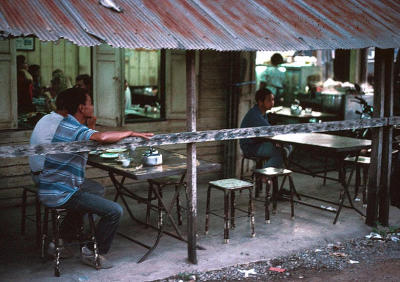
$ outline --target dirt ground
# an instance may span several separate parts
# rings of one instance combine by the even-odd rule
[[[400,258],[394,259],[388,259],[382,258],[382,260],[371,263],[362,263],[351,268],[338,271],[319,271],[315,270],[297,271],[292,274],[293,277],[298,276],[298,278],[283,279],[279,279],[276,281],[308,281],[312,282],[329,281],[400,281]]]
[[[364,237],[343,242],[330,243],[324,246],[317,248],[301,250],[288,256],[274,258],[270,260],[254,262],[247,264],[242,264],[202,273],[183,273],[158,281],[235,281],[239,280],[244,281],[342,281],[400,281],[400,248],[399,237],[400,233],[385,234],[381,239],[374,238],[373,239]]]

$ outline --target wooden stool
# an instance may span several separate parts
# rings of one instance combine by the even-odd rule
[[[23,191],[22,195],[21,212],[21,235],[25,235],[26,218],[27,219],[33,221],[36,223],[36,244],[39,248],[40,244],[41,230],[41,205],[38,196],[38,187],[35,185],[32,185],[28,186],[24,186],[22,187]],[[35,214],[33,219],[33,215],[27,215],[26,213],[27,201],[28,192],[32,194],[35,198]]]
[[[363,206],[366,207],[367,203],[367,198],[366,194],[367,188],[368,175],[368,171],[370,163],[370,157],[366,156],[359,156],[355,165],[356,172],[355,189],[354,199],[356,199],[358,195],[359,191],[359,187],[361,183],[361,170],[362,168],[363,179],[362,194],[362,198]],[[345,162],[353,164],[356,160],[356,156],[350,156],[352,157],[347,157],[345,158]],[[400,151],[396,149],[392,150],[392,159],[396,157],[399,152]]]
[[[255,182],[262,184],[262,176],[268,177],[267,179],[271,180],[273,188],[272,194],[273,212],[274,213],[276,212],[278,191],[278,176],[285,176],[289,178],[290,193],[291,215],[292,219],[294,219],[294,205],[293,198],[295,191],[294,183],[290,173],[292,173],[290,170],[281,168],[268,167],[261,169],[254,169]],[[270,185],[266,182],[265,205],[265,221],[268,225],[270,222],[270,215],[269,211],[270,195]]]
[[[60,232],[60,227],[62,220],[63,215],[68,211],[66,209],[54,208],[46,207],[44,212],[43,227],[42,238],[41,255],[44,260],[45,255],[46,243],[48,236],[48,219],[49,213],[51,213],[51,217],[53,236],[53,241],[55,245],[54,266],[54,274],[56,277],[60,277],[60,255],[61,247],[60,243],[61,239]],[[90,240],[93,244],[96,269],[99,269],[99,255],[95,235],[95,225],[92,213],[88,213],[89,222],[90,226]],[[80,242],[81,246],[86,242]]]
[[[367,190],[368,171],[370,163],[370,157],[363,156],[359,156],[357,161],[355,165],[356,172],[355,187],[354,199],[356,199],[358,195],[359,191],[359,187],[361,183],[361,168],[362,170],[363,177],[362,194],[362,199],[363,205],[367,204],[366,190]],[[345,158],[345,162],[354,164],[355,160],[356,162],[356,157],[352,156],[354,157],[347,157]]]
[[[176,205],[178,221],[178,225],[182,225],[182,220],[180,200],[180,187],[183,186],[186,190],[186,182],[184,181],[186,174],[185,172],[183,175],[178,177],[174,176],[155,179],[149,179],[148,181],[149,185],[147,201],[146,218],[146,223],[149,224],[150,216],[150,211],[152,206],[151,201],[157,199],[153,195],[153,190],[156,189],[162,197],[162,192],[165,187],[170,186],[174,186],[176,195]],[[160,203],[158,203],[157,209],[159,216],[159,221],[162,220],[162,210],[160,207]]]
[[[247,159],[251,161],[255,162],[256,166],[255,168],[257,169],[261,169],[263,166],[264,162],[268,161],[269,159],[269,157],[263,157],[265,158],[259,157],[251,157],[243,155],[242,154],[241,165],[240,176],[240,180],[251,181],[252,181],[253,176],[252,174],[251,178],[246,178],[244,175],[244,161]],[[261,189],[261,187],[260,185],[256,185],[255,193],[255,197],[257,198],[259,197],[259,193]]]
[[[208,234],[209,218],[209,213],[220,217],[222,217],[210,210],[210,204],[211,188],[215,188],[224,192],[224,243],[229,243],[229,234],[230,222],[231,224],[231,228],[235,228],[235,209],[242,211],[247,213],[250,218],[251,230],[251,237],[255,237],[254,222],[254,214],[252,194],[253,184],[245,181],[231,178],[232,179],[226,179],[214,181],[209,182],[207,193],[207,200],[205,229],[205,233]],[[244,211],[240,209],[235,207],[235,191],[240,191],[246,189],[249,191],[249,202],[248,211]]]

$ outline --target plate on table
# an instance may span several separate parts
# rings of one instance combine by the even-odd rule
[[[119,155],[116,153],[104,153],[100,154],[101,159],[102,158],[111,159],[118,158]]]
[[[114,149],[109,149],[105,150],[105,152],[110,153],[119,153],[124,152],[128,149],[124,148],[116,148]]]

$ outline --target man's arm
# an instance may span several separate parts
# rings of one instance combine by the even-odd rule
[[[96,132],[91,135],[90,140],[93,140],[102,143],[112,143],[117,142],[127,137],[140,137],[145,139],[149,139],[155,134],[151,133],[142,133],[131,131],[110,131],[106,132]]]

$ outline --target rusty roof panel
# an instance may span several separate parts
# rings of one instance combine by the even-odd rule
[[[100,42],[81,30],[81,28],[75,21],[70,19],[68,11],[60,3],[55,1],[25,0],[2,0],[0,3],[0,25],[1,31],[15,36],[28,35],[34,35],[44,41],[54,41],[64,37],[77,44],[87,46],[100,44]]]
[[[90,46],[105,43],[115,47],[157,49],[166,48],[170,49],[259,50],[273,50],[346,49],[370,47],[391,48],[400,47],[400,0],[337,0],[333,1],[321,0],[162,0],[114,0],[124,11],[119,13],[104,7],[96,0],[19,0],[17,5],[15,0],[0,0],[0,32],[14,36],[28,35],[32,34],[43,40],[55,40],[65,38],[79,45]]]

